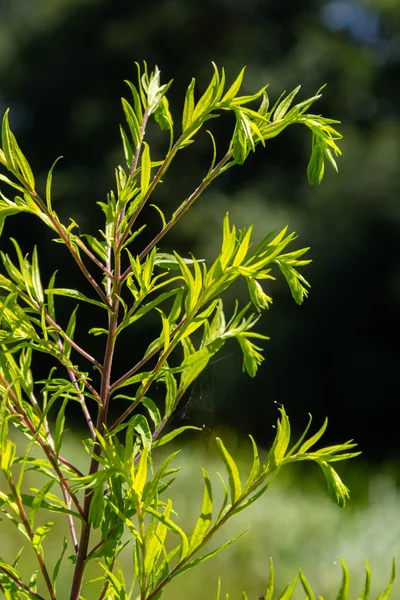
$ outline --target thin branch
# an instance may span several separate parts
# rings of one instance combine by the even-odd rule
[[[195,201],[215,178],[219,175],[219,171],[223,168],[233,155],[233,150],[229,151],[203,180],[202,182],[179,208],[166,225],[153,239],[139,255],[139,260],[141,261],[180,219],[185,214]],[[132,273],[132,268],[130,265],[122,275],[122,282]]]
[[[110,386],[110,393],[112,392],[130,377],[136,373],[145,363],[156,355],[160,351],[161,347],[158,347],[154,349],[144,357],[133,367],[123,375],[116,381]]]
[[[109,586],[109,580],[108,578],[105,582],[103,589],[99,597],[99,600],[103,600],[107,597],[106,596]],[[115,550],[111,565],[110,566],[109,571],[112,573],[113,570],[115,565],[116,559],[116,550]]]
[[[68,343],[80,354],[95,366],[101,371],[102,365],[93,357],[83,349],[68,336],[62,329],[52,318],[46,310],[45,315],[46,320],[64,340]]]
[[[0,571],[1,571],[8,577],[12,580],[21,588],[38,600],[45,600],[45,598],[32,589],[27,585],[20,579],[11,573],[6,567],[2,566],[0,566]]]
[[[0,372],[0,380],[9,398],[7,405],[8,409],[15,415],[18,416],[22,423],[36,438],[38,442],[58,476],[59,480],[63,482],[64,485],[82,518],[84,518],[84,513],[79,501],[70,488],[58,464],[58,460],[76,472],[80,477],[82,474],[70,464],[67,460],[56,454],[47,440],[43,440],[42,436],[38,433],[37,429],[32,422],[7,381]]]
[[[79,477],[84,477],[83,473],[74,465],[69,461],[60,455],[57,456],[57,457],[59,461],[67,467],[72,471]]]
[[[40,207],[47,217],[49,219],[69,250],[79,268],[104,303],[110,308],[111,308],[105,295],[87,268],[82,261],[79,255],[74,248],[68,236],[65,232],[63,227],[48,208],[35,190],[29,190],[36,200]]]
[[[91,416],[86,404],[85,397],[81,391],[79,387],[78,382],[73,369],[67,366],[66,367],[67,371],[71,381],[73,385],[77,392],[78,400],[80,404],[93,440],[94,440],[96,436]],[[57,343],[62,354],[63,349],[63,345],[59,337]]]
[[[122,247],[126,240],[136,220],[145,204],[159,182],[161,178],[168,168],[171,162],[178,151],[180,147],[182,140],[182,135],[174,145],[168,153],[165,159],[151,182],[147,191],[144,197],[143,197],[141,205],[137,208],[131,217],[129,222],[124,233],[120,238],[118,250]]]
[[[31,542],[39,564],[41,572],[52,600],[56,600],[55,591],[46,566],[43,553],[40,548],[40,546],[33,546],[34,533],[30,525],[23,505],[20,497],[11,478],[8,481],[9,486],[18,507],[19,516]]]
[[[112,273],[89,249],[82,241],[78,236],[75,240],[76,244],[80,247],[91,260],[109,277],[112,277]]]
[[[76,533],[74,520],[72,515],[68,513],[67,517],[69,528],[74,549],[76,554],[78,550],[78,545]],[[61,479],[60,484],[65,503],[69,511],[71,509],[71,500],[68,494],[68,491],[63,481]],[[52,437],[51,432],[46,419],[44,419],[43,423],[48,439],[53,451],[55,451],[54,441]],[[31,401],[40,416],[42,413],[34,394],[31,394]]]

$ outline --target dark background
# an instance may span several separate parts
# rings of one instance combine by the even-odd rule
[[[192,417],[211,426],[229,425],[244,435],[252,432],[261,444],[270,441],[277,402],[284,404],[297,431],[305,425],[309,411],[318,423],[327,415],[331,421],[327,440],[357,439],[366,457],[378,461],[399,457],[397,409],[399,382],[399,330],[400,269],[398,246],[400,223],[400,66],[400,13],[397,0],[346,1],[176,0],[170,1],[74,0],[0,0],[0,112],[11,106],[11,125],[41,184],[56,156],[63,155],[54,175],[54,205],[64,221],[73,216],[83,232],[95,233],[102,225],[100,209],[96,205],[114,185],[113,167],[123,160],[117,124],[123,120],[118,97],[129,94],[122,80],[136,78],[135,61],[146,60],[150,68],[159,65],[164,83],[175,78],[168,98],[178,128],[185,90],[194,75],[200,92],[212,76],[211,60],[224,67],[231,82],[244,64],[248,65],[243,92],[252,93],[269,81],[272,99],[302,83],[301,99],[312,96],[323,83],[329,84],[314,111],[340,120],[344,138],[338,176],[329,169],[321,186],[309,187],[305,172],[311,144],[308,132],[298,127],[290,128],[238,167],[219,179],[169,237],[165,247],[211,259],[218,250],[222,219],[227,209],[238,228],[255,222],[255,237],[287,225],[299,234],[298,246],[311,246],[312,264],[303,272],[312,285],[310,297],[301,308],[294,304],[285,285],[279,281],[270,288],[275,302],[259,323],[259,330],[272,338],[265,345],[265,361],[254,381],[241,373],[241,356],[234,342],[224,348],[226,358],[213,365],[192,394],[193,404],[206,402],[205,411]],[[38,221],[20,216],[8,219],[0,245],[7,250],[9,236],[17,236],[27,253],[38,243],[44,281],[54,269],[69,269],[60,276],[58,285],[73,285],[76,274],[63,247],[48,243],[51,236]],[[212,150],[206,134],[181,157],[157,195],[160,203],[173,210],[197,185],[208,168]],[[140,354],[149,332],[141,329],[126,339],[116,367],[123,373]],[[86,322],[94,313],[82,310],[78,340],[86,342],[91,352],[99,352],[99,338],[85,339]],[[222,148],[232,123],[223,120],[214,126]],[[161,138],[150,130],[150,138],[161,153]],[[154,216],[147,212],[151,229]],[[71,303],[61,304],[70,313]]]

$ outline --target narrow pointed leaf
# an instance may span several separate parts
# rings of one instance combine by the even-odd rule
[[[206,470],[202,469],[204,480],[204,490],[200,517],[197,521],[193,532],[190,538],[190,552],[202,542],[211,522],[213,502],[212,501],[212,489],[210,480]]]
[[[247,532],[247,529],[238,535],[226,542],[215,550],[203,556],[197,558],[185,564],[182,568],[177,570],[174,574],[174,576],[178,575],[212,558],[228,547],[233,543],[239,539],[243,535]]]
[[[3,116],[2,125],[2,149],[4,153],[7,163],[7,165],[10,170],[15,172],[17,169],[17,164],[15,154],[15,150],[13,142],[13,135],[10,129],[8,116],[9,114],[9,109],[7,109]]]
[[[241,86],[243,79],[245,71],[245,67],[243,67],[239,74],[237,78],[228,90],[221,100],[221,103],[228,103],[235,98]]]
[[[187,556],[189,549],[189,544],[188,539],[184,531],[175,523],[164,514],[160,513],[149,506],[145,506],[144,510],[155,517],[159,521],[164,524],[170,530],[180,536],[181,541],[180,550],[180,560],[182,560]]]
[[[220,438],[216,438],[218,449],[223,460],[227,471],[231,496],[231,501],[233,505],[240,496],[242,491],[241,483],[238,468],[234,460],[225,447],[221,439]]]
[[[90,303],[101,307],[107,309],[107,306],[103,303],[99,301],[93,299],[86,296],[82,293],[77,290],[73,289],[61,288],[49,288],[45,290],[45,294],[52,295],[60,295],[72,298],[78,300]]]
[[[392,567],[390,579],[387,587],[383,593],[379,595],[378,599],[376,600],[389,600],[396,575],[396,562],[394,558],[393,557],[392,566]]]
[[[272,558],[270,558],[269,565],[269,577],[266,591],[264,596],[264,600],[273,600],[274,588],[274,569],[273,562]]]
[[[298,86],[285,98],[281,102],[276,109],[273,116],[273,121],[277,121],[283,118],[290,107],[292,103],[294,98],[299,91],[301,86]]]
[[[327,417],[323,424],[323,425],[317,433],[302,444],[298,451],[298,454],[301,454],[307,452],[311,447],[317,443],[324,433],[327,427],[328,421]]]
[[[361,594],[358,599],[359,600],[369,600],[369,597],[371,585],[371,573],[370,566],[368,561],[366,561],[365,574],[365,581],[362,593]]]
[[[145,141],[143,144],[144,147],[142,155],[141,166],[141,192],[144,198],[149,187],[150,180],[151,174],[151,168],[150,151],[149,146]]]
[[[349,600],[350,582],[350,577],[348,569],[346,564],[342,558],[340,558],[340,561],[342,569],[342,577],[341,586],[338,593],[336,600]]]
[[[194,107],[194,94],[195,80],[193,77],[188,87],[186,93],[184,107],[183,111],[182,126],[182,133],[189,127],[192,122],[192,118]]]
[[[300,581],[306,594],[307,594],[306,600],[315,600],[315,597],[311,587],[308,581],[303,573],[300,568],[299,575]]]

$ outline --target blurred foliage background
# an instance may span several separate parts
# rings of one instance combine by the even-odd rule
[[[65,221],[73,216],[83,232],[94,233],[101,225],[101,213],[96,204],[114,184],[113,167],[123,160],[118,128],[123,116],[118,98],[128,93],[123,79],[136,80],[135,61],[146,60],[150,68],[158,64],[164,81],[175,78],[168,97],[178,126],[186,87],[194,75],[201,91],[212,75],[211,60],[225,67],[229,81],[247,64],[244,93],[251,93],[269,81],[271,99],[301,83],[303,99],[312,95],[324,82],[328,84],[317,108],[322,114],[341,120],[340,130],[344,136],[338,176],[329,171],[320,187],[309,187],[305,173],[312,140],[302,129],[290,128],[250,158],[244,167],[229,171],[211,188],[168,238],[168,248],[212,259],[220,242],[221,221],[227,209],[238,228],[254,223],[256,237],[287,225],[299,234],[299,245],[311,246],[312,265],[304,272],[312,287],[309,298],[301,308],[294,304],[285,285],[276,282],[271,289],[275,304],[259,323],[259,330],[272,338],[265,345],[265,363],[254,381],[242,374],[239,351],[235,346],[202,377],[181,417],[217,430],[231,429],[240,437],[251,432],[262,445],[270,441],[276,416],[276,401],[285,405],[295,430],[303,429],[310,411],[318,423],[327,415],[330,421],[327,442],[355,438],[370,464],[399,460],[398,425],[395,414],[399,385],[399,353],[398,346],[400,287],[399,235],[400,231],[400,13],[398,0],[305,0],[301,2],[257,0],[146,0],[0,0],[0,113],[11,106],[10,122],[21,146],[42,182],[55,157],[64,155],[54,174],[54,205]],[[206,133],[183,154],[158,191],[158,202],[172,211],[192,191],[207,170],[212,146]],[[45,280],[55,268],[62,272],[66,253],[59,245],[49,246],[49,233],[33,219],[20,217],[7,220],[1,247],[7,249],[9,236],[18,237],[27,253],[38,243]],[[139,356],[142,346],[135,337],[127,340],[117,363],[122,373]],[[212,124],[222,148],[232,124],[221,119]],[[155,130],[149,130],[149,138],[161,154],[166,142]],[[72,284],[77,273],[73,270],[61,273],[58,285]],[[80,339],[98,353],[99,338],[87,339],[83,330]],[[158,226],[157,214],[147,213],[150,233]],[[91,310],[81,312],[82,324],[96,316]],[[144,343],[150,331],[135,331]]]

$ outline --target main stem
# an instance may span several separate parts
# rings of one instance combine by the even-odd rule
[[[111,276],[111,247],[108,248],[107,271],[107,281],[106,304],[111,305],[111,309],[109,313],[108,334],[104,360],[101,374],[100,405],[96,428],[99,433],[103,434],[107,418],[111,386],[111,372],[115,347],[116,333],[118,326],[119,300],[122,282],[121,271],[121,247],[124,240],[124,234],[118,234],[119,226],[125,213],[123,209],[116,224],[114,232],[113,248],[115,265],[114,276]],[[79,600],[80,592],[82,585],[85,563],[87,557],[91,528],[89,521],[89,512],[92,499],[93,491],[89,489],[85,492],[84,509],[85,519],[82,526],[81,535],[71,593],[70,600]],[[131,169],[130,176],[135,172],[141,152],[142,144],[149,115],[148,108],[144,113],[140,133],[140,141],[137,147]],[[94,447],[94,455],[91,461],[89,475],[93,475],[98,471],[99,465],[98,458],[101,452],[101,446],[95,442]],[[128,227],[126,233],[130,231]]]
[[[100,393],[100,406],[96,426],[96,430],[103,435],[107,417],[110,393],[111,377],[111,372],[115,347],[115,333],[118,326],[119,298],[121,275],[120,253],[115,251],[115,273],[114,277],[113,288],[109,295],[113,295],[112,305],[112,309],[109,313],[109,324],[107,341],[102,371]],[[87,489],[85,493],[84,506],[84,520],[82,526],[78,552],[71,592],[70,600],[79,600],[80,593],[82,585],[85,566],[85,562],[88,552],[91,529],[91,525],[89,521],[89,512],[93,494],[93,490]],[[93,475],[99,470],[99,463],[98,458],[101,452],[100,444],[94,443],[94,454],[90,464],[89,475]]]

